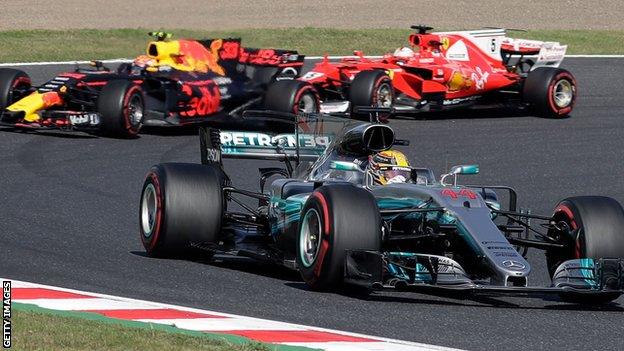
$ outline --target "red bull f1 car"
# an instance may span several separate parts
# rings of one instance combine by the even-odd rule
[[[394,289],[464,297],[474,295],[559,295],[563,300],[584,303],[604,303],[614,300],[624,292],[624,209],[615,199],[593,196],[571,197],[558,202],[549,216],[519,211],[517,194],[511,187],[501,186],[460,185],[458,176],[479,173],[476,165],[456,166],[437,180],[430,169],[409,167],[406,182],[378,185],[366,171],[369,156],[408,142],[397,140],[390,126],[328,116],[308,115],[295,122],[289,117],[296,128],[277,133],[228,131],[200,128],[201,164],[168,163],[155,165],[146,176],[140,202],[140,238],[149,256],[161,257],[188,257],[194,252],[216,258],[238,257],[284,265],[298,270],[309,288],[321,290],[339,289],[347,285],[362,287],[367,291]],[[281,160],[285,167],[260,168],[259,192],[237,188],[222,167],[222,157]],[[543,251],[553,284],[545,287],[530,286],[531,266],[525,258],[529,247]],[[262,118],[274,121],[284,115],[263,113]]]
[[[201,123],[208,121],[225,123],[239,115],[244,109],[261,103],[268,84],[277,79],[292,79],[299,76],[303,63],[303,56],[294,51],[243,48],[239,39],[170,40],[170,33],[150,33],[156,39],[148,43],[146,53],[138,57],[131,63],[122,64],[114,73],[99,62],[93,62],[95,68],[83,69],[77,68],[74,72],[62,73],[39,87],[33,87],[27,73],[13,69],[0,69],[0,125],[30,130],[49,129],[74,130],[120,137],[131,137],[136,135],[143,125],[158,126],[174,126]]]
[[[356,52],[357,58],[345,58],[337,62],[326,59],[316,65],[296,82],[278,82],[271,88],[279,92],[269,94],[281,96],[281,100],[273,100],[267,107],[274,110],[337,113],[350,113],[354,117],[368,118],[367,113],[357,114],[357,106],[393,108],[395,114],[407,115],[416,113],[482,106],[513,107],[520,108],[539,116],[558,118],[568,116],[572,111],[576,98],[576,81],[571,73],[558,67],[564,58],[567,47],[558,43],[508,38],[504,29],[490,29],[467,31],[429,33],[430,27],[412,26],[417,31],[409,36],[409,47],[403,47],[378,59],[365,58],[361,52]]]

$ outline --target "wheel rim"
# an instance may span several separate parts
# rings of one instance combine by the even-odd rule
[[[297,105],[297,112],[300,113],[313,113],[317,111],[316,105],[317,103],[315,98],[312,94],[306,93],[307,94],[303,94],[299,101]]]
[[[158,211],[157,204],[157,197],[156,190],[153,184],[149,183],[146,187],[143,193],[142,201],[141,206],[141,222],[143,233],[145,237],[150,237],[152,233],[155,223],[157,212]]]
[[[376,92],[377,99],[376,103],[376,107],[388,108],[392,107],[393,102],[393,98],[392,87],[386,83],[382,83],[378,88]]]
[[[309,267],[313,265],[319,253],[322,233],[321,232],[321,221],[319,213],[314,208],[307,211],[303,221],[300,234],[300,242],[299,244],[300,256],[302,263],[305,267]]]
[[[566,79],[562,79],[557,82],[554,87],[552,92],[555,105],[559,108],[564,108],[569,106],[572,102],[574,93],[572,83]]]
[[[127,111],[128,119],[132,126],[136,126],[142,123],[143,117],[143,104],[142,97],[138,94],[134,94],[131,98],[129,104],[128,102]]]

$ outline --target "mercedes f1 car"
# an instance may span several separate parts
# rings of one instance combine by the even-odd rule
[[[518,210],[517,194],[512,188],[503,186],[459,185],[457,176],[478,173],[476,165],[455,166],[437,181],[429,168],[409,168],[410,179],[404,183],[375,185],[364,170],[370,155],[407,143],[397,139],[389,125],[319,115],[308,115],[296,120],[274,112],[257,115],[250,111],[245,118],[279,120],[296,125],[296,129],[274,134],[222,131],[201,127],[200,137],[202,164],[167,163],[154,166],[145,179],[140,202],[140,237],[148,255],[187,257],[193,252],[202,252],[208,257],[236,256],[274,263],[297,269],[310,288],[323,290],[355,285],[365,290],[400,289],[432,294],[455,293],[461,294],[558,295],[564,300],[585,303],[602,303],[614,300],[624,292],[624,211],[617,201],[608,197],[588,196],[566,198],[556,204],[552,215],[538,215]],[[285,168],[260,168],[259,192],[237,188],[221,166],[224,157],[283,161]],[[528,285],[531,268],[525,257],[529,248],[543,250],[553,285],[540,287]]]
[[[520,108],[539,116],[556,118],[568,116],[572,111],[576,98],[576,81],[571,73],[558,67],[563,59],[567,47],[558,43],[508,38],[504,29],[489,29],[469,31],[429,33],[430,27],[412,26],[418,31],[409,37],[410,47],[401,48],[378,59],[365,58],[361,52],[355,52],[357,58],[345,58],[338,62],[325,59],[316,65],[296,82],[278,82],[271,89],[278,91],[270,94],[282,97],[271,101],[267,108],[283,111],[325,112],[329,113],[346,112],[355,117],[367,118],[367,113],[357,113],[357,106],[371,106],[393,108],[396,114],[407,115],[416,113],[482,106],[509,107]]]
[[[143,125],[160,126],[172,126],[202,123],[207,121],[227,123],[233,117],[239,116],[243,109],[258,105],[262,102],[268,83],[278,79],[292,79],[298,76],[303,65],[303,56],[294,51],[266,49],[253,49],[241,47],[240,39],[170,40],[170,33],[149,33],[156,38],[147,45],[146,55],[139,56],[131,63],[122,64],[114,73],[100,62],[93,61],[94,68],[77,68],[74,72],[62,73],[39,87],[31,87],[31,80],[27,74],[18,70],[5,68],[0,70],[0,125],[24,129],[50,129],[73,130],[119,137],[134,137]]]

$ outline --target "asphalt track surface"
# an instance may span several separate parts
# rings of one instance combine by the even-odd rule
[[[143,178],[151,165],[169,161],[199,162],[198,139],[192,131],[155,131],[134,140],[118,140],[59,133],[39,134],[0,132],[0,276],[52,285],[336,329],[468,349],[587,349],[615,350],[623,348],[624,298],[607,307],[592,309],[550,300],[515,298],[496,298],[484,300],[460,300],[405,293],[382,293],[369,298],[308,291],[295,273],[269,266],[260,267],[243,263],[209,264],[198,262],[152,259],[144,256],[138,233],[138,205]],[[466,180],[471,183],[511,185],[519,191],[521,206],[531,208],[534,213],[550,213],[557,200],[574,195],[591,194],[612,196],[624,203],[623,173],[624,119],[620,105],[624,100],[620,77],[624,76],[623,59],[568,59],[563,63],[578,79],[580,95],[573,117],[557,120],[512,115],[509,111],[488,110],[461,116],[445,115],[427,119],[391,121],[399,137],[413,140],[406,150],[414,165],[431,167],[438,175],[452,164],[479,163],[482,174]],[[229,160],[225,165],[236,185],[257,190],[256,169],[267,162]],[[534,271],[529,283],[536,285],[549,283],[543,259],[538,250],[528,255]],[[65,67],[26,67],[38,83]]]

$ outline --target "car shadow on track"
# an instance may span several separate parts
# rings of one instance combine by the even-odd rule
[[[536,295],[531,298],[523,298],[521,297],[511,298],[521,300],[518,303],[502,300],[503,297],[479,296],[471,296],[464,293],[429,295],[407,292],[396,292],[368,293],[360,289],[349,289],[339,292],[340,295],[364,301],[432,305],[442,305],[464,307],[491,308],[523,309],[528,310],[550,310],[573,311],[616,312],[624,312],[624,307],[614,302],[602,305],[585,305],[569,303],[565,303],[550,295]],[[311,291],[304,282],[287,282],[285,285],[302,290]],[[535,302],[531,303],[530,300],[539,301],[543,302],[536,306]],[[401,297],[395,294],[400,293]],[[408,294],[411,296],[404,296]]]
[[[224,258],[206,258],[204,252],[199,251],[188,256],[171,259],[185,261],[226,269],[234,270],[279,280],[286,282],[300,282],[301,278],[298,272],[279,265],[255,261],[249,258],[235,256]],[[150,257],[143,251],[129,251],[134,255],[156,260],[160,260],[160,258],[154,258]]]
[[[199,130],[199,126],[178,126],[174,127],[143,127],[140,132],[140,134],[150,135],[155,136],[169,137],[198,135]]]
[[[551,295],[534,295],[533,298],[511,297],[472,296],[463,293],[456,293],[429,295],[410,292],[377,292],[369,293],[359,288],[347,288],[336,292],[313,292],[319,294],[335,294],[364,301],[431,305],[486,308],[497,308],[537,310],[583,311],[606,312],[624,312],[624,306],[614,303],[599,305],[583,305],[563,302]],[[182,257],[181,260],[217,267],[224,269],[233,270],[278,280],[290,288],[311,292],[313,291],[302,281],[298,272],[285,267],[268,263],[262,263],[243,257],[230,257],[222,259],[208,259],[199,255]],[[143,257],[148,257],[144,251],[130,251],[131,254]],[[517,299],[521,302],[509,302],[502,298]],[[543,302],[538,306],[530,300]]]
[[[533,115],[526,111],[520,110],[513,108],[482,108],[480,109],[461,109],[437,112],[428,112],[406,115],[393,116],[390,120],[424,120],[428,121],[458,119],[494,119],[517,118],[525,117],[540,119],[550,119]],[[567,119],[572,116],[568,116],[559,119]]]
[[[49,130],[45,131],[41,130],[29,130],[17,129],[8,127],[0,128],[0,132],[10,133],[17,134],[27,134],[39,136],[52,137],[70,139],[94,139],[98,138],[98,136],[77,132],[71,132],[56,130]]]

